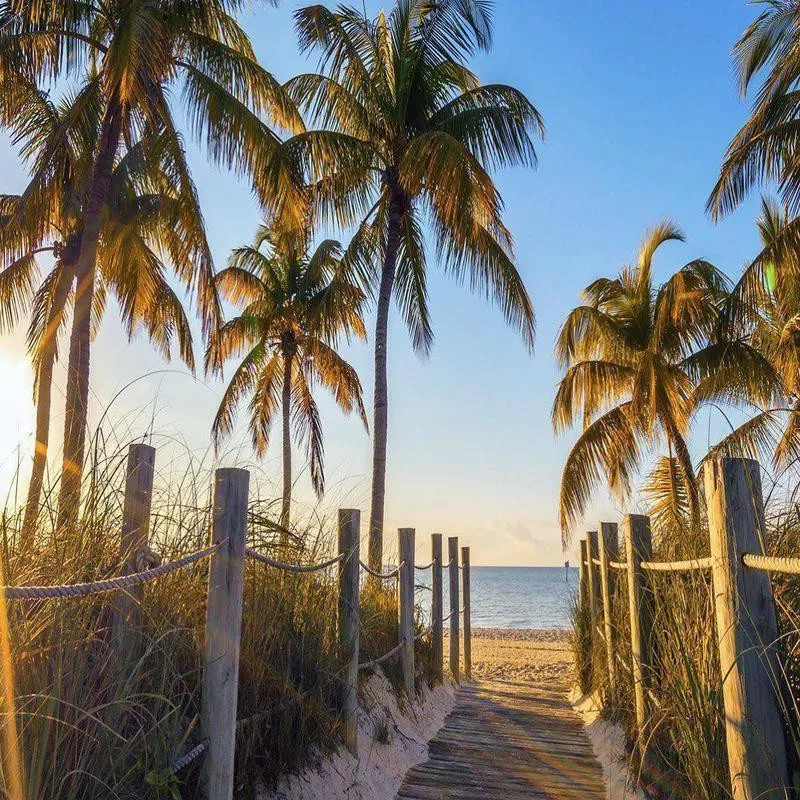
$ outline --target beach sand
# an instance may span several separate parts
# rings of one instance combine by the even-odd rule
[[[557,683],[566,689],[573,681],[573,664],[568,631],[547,629],[516,629],[472,628],[472,670],[474,679],[482,679]],[[448,653],[449,643],[446,635],[444,651]]]

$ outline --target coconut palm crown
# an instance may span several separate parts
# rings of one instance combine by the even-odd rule
[[[365,339],[365,327],[359,311],[364,299],[362,291],[347,279],[347,273],[360,268],[352,263],[364,259],[361,240],[357,240],[345,251],[337,240],[324,240],[311,252],[308,234],[287,233],[274,226],[261,226],[253,245],[233,250],[228,266],[217,275],[215,281],[221,296],[242,309],[240,314],[225,323],[213,338],[207,354],[207,367],[212,370],[232,358],[240,359],[224,393],[211,431],[217,444],[231,432],[239,402],[249,396],[249,427],[255,451],[263,456],[271,442],[271,428],[280,412],[282,423],[283,449],[283,494],[281,526],[289,527],[292,483],[291,429],[294,425],[296,442],[306,447],[313,488],[319,497],[324,491],[323,438],[322,425],[313,390],[318,383],[330,391],[339,407],[347,414],[355,411],[367,426],[360,381],[354,369],[337,353],[336,346],[341,337]]]
[[[690,453],[685,439],[697,402],[695,394],[699,373],[710,374],[720,358],[716,350],[708,350],[719,330],[720,304],[725,295],[726,279],[710,262],[700,259],[689,262],[659,287],[653,281],[653,256],[667,242],[684,240],[682,232],[667,220],[647,232],[634,263],[623,268],[615,278],[599,278],[582,292],[586,303],[571,311],[559,333],[555,354],[566,372],[558,387],[552,413],[553,428],[560,433],[580,420],[583,430],[569,454],[563,471],[560,493],[560,522],[565,543],[575,522],[583,515],[594,490],[605,481],[618,496],[630,492],[631,482],[647,450],[665,440],[682,476],[693,525],[698,523],[700,498]]]
[[[744,270],[726,301],[724,319],[730,338],[746,339],[753,353],[746,362],[732,363],[724,382],[730,388],[725,399],[751,412],[751,416],[712,448],[712,453],[771,459],[776,470],[786,469],[800,458],[800,263],[796,250],[787,242],[786,231],[792,224],[784,207],[774,199],[762,198],[760,215],[757,222],[762,248]]]
[[[754,187],[774,181],[791,218],[796,218],[800,209],[800,96],[797,87],[800,76],[800,3],[796,0],[758,0],[753,4],[764,9],[741,35],[734,48],[734,66],[742,96],[746,96],[756,82],[760,80],[749,117],[727,148],[719,178],[708,201],[708,209],[716,219],[737,208]],[[797,220],[784,233],[792,237],[796,246],[800,241]]]
[[[98,102],[88,102],[84,91],[57,100],[30,84],[11,129],[12,138],[35,168],[43,152],[55,171],[52,181],[29,186],[23,195],[0,195],[0,303],[7,312],[0,321],[0,330],[14,325],[24,308],[30,315],[28,346],[34,364],[36,419],[34,460],[23,527],[23,544],[29,543],[35,526],[47,458],[53,370],[59,351],[59,339],[75,296],[75,272],[86,200],[87,165],[91,163],[100,126]],[[142,158],[142,142],[118,161],[114,169],[98,249],[98,267],[92,315],[92,329],[97,330],[108,293],[116,297],[129,338],[141,327],[168,360],[176,338],[180,356],[191,370],[194,366],[191,330],[181,302],[167,280],[170,271],[161,257],[175,231],[181,229],[181,200],[171,183],[168,170],[154,158]],[[39,259],[44,253],[53,257],[53,263],[42,278]],[[172,262],[174,272],[188,274],[192,267],[178,259]],[[30,194],[40,192],[52,195],[45,201],[31,201]]]
[[[444,270],[494,301],[530,348],[533,342],[534,318],[531,302],[514,262],[512,238],[502,219],[503,202],[488,171],[498,167],[536,164],[534,139],[544,133],[541,116],[521,91],[503,84],[482,85],[465,63],[476,51],[489,49],[492,40],[491,3],[484,0],[397,0],[390,13],[368,20],[360,10],[341,4],[335,11],[318,4],[297,10],[295,20],[302,49],[320,53],[320,73],[299,75],[285,85],[291,97],[331,136],[326,159],[318,159],[309,169],[311,207],[317,216],[343,224],[369,224],[378,231],[381,251],[380,269],[367,274],[366,288],[377,298],[373,443],[373,468],[369,558],[373,569],[381,565],[388,422],[387,335],[390,304],[394,298],[418,353],[428,353],[433,338],[426,283],[428,242]]]
[[[167,2],[56,0],[49,2],[6,0],[0,4],[0,122],[11,125],[16,114],[18,82],[74,82],[87,88],[87,100],[99,96],[100,126],[96,147],[86,173],[86,202],[76,267],[76,289],[70,346],[59,518],[61,525],[75,523],[79,510],[89,393],[91,313],[96,285],[97,260],[105,207],[111,188],[112,174],[122,148],[131,150],[137,141],[157,142],[161,154],[168,154],[172,164],[172,180],[185,209],[183,230],[176,229],[167,249],[179,253],[179,263],[191,262],[190,273],[179,276],[194,288],[206,335],[220,322],[219,306],[213,288],[213,266],[175,112],[176,100],[181,101],[190,130],[204,143],[212,160],[248,177],[263,206],[279,201],[287,217],[299,204],[293,169],[272,126],[291,131],[303,130],[302,121],[276,80],[256,60],[250,41],[233,15],[244,5],[236,0],[179,0]],[[53,179],[52,160],[43,154],[30,182],[32,186]],[[47,193],[33,192],[26,197],[47,199]]]

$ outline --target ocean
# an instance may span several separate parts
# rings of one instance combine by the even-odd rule
[[[488,567],[472,566],[471,571],[471,618],[473,627],[490,628],[561,629],[570,628],[570,609],[571,599],[578,587],[578,568],[550,567]],[[446,569],[444,575],[444,616],[449,613],[448,579]],[[417,593],[417,601],[427,608],[429,604],[430,592],[422,590]],[[418,585],[429,585],[429,572],[421,572],[417,579]]]

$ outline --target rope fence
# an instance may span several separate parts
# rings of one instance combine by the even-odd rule
[[[752,459],[714,458],[703,464],[708,538],[704,548],[711,555],[681,560],[654,560],[650,518],[640,514],[626,514],[620,524],[606,521],[580,541],[579,618],[586,620],[585,676],[588,690],[603,688],[610,712],[621,710],[618,704],[628,696],[616,686],[624,671],[632,686],[631,724],[636,733],[635,760],[646,761],[649,748],[659,747],[652,734],[675,713],[665,689],[665,666],[657,637],[663,634],[659,621],[670,598],[657,590],[654,573],[679,574],[702,573],[702,583],[708,585],[714,623],[709,633],[717,639],[718,674],[711,679],[722,682],[720,724],[724,728],[730,781],[730,794],[742,787],[741,776],[747,776],[747,796],[770,796],[792,788],[789,756],[794,746],[783,725],[783,682],[789,679],[775,667],[780,657],[777,603],[767,573],[800,575],[800,557],[767,555],[760,465]],[[620,611],[630,624],[618,626],[613,605],[621,600],[625,606]],[[625,571],[621,596],[616,590],[611,570]],[[687,583],[681,589],[687,593],[697,588]],[[629,639],[620,653],[621,636]],[[623,562],[618,554],[629,556]]]
[[[404,561],[396,568],[385,573],[380,572],[372,569],[364,561],[359,561],[361,568],[369,575],[379,580],[391,580],[399,577],[401,568],[406,565]]]
[[[295,565],[277,561],[261,553],[250,548],[246,548],[246,555],[250,558],[266,565],[280,570],[297,574],[310,573],[321,571],[327,569],[340,562],[344,558],[344,554],[340,554],[326,561],[317,564],[309,565]]]
[[[372,668],[385,662],[397,654],[403,649],[405,642],[400,642],[399,644],[384,655],[367,662],[359,663],[358,668],[359,671]]]
[[[713,564],[713,559],[709,557],[704,558],[667,562],[641,561],[641,569],[653,572],[679,572],[698,571],[710,569]]]
[[[46,586],[10,586],[0,587],[0,591],[4,593],[7,599],[50,599],[73,598],[111,591],[131,588],[164,576],[209,557],[214,554],[220,545],[215,545],[165,564],[139,572],[97,581],[68,585]]]
[[[429,627],[423,630],[414,637],[414,642],[418,641],[424,637],[432,633],[434,626],[430,625]]]
[[[175,776],[199,758],[204,757],[204,779],[211,797],[231,796],[237,735],[245,726],[305,699],[309,693],[299,694],[285,703],[237,721],[231,718],[239,702],[239,661],[245,599],[245,562],[250,560],[287,573],[310,574],[340,567],[330,585],[338,590],[336,622],[337,657],[342,659],[339,732],[350,753],[357,753],[358,674],[399,655],[407,693],[413,697],[415,689],[414,643],[431,635],[438,676],[443,677],[442,626],[456,614],[464,614],[464,652],[467,675],[470,671],[469,548],[462,548],[465,564],[455,571],[457,538],[450,536],[451,560],[441,568],[441,534],[431,535],[432,559],[427,565],[415,565],[414,529],[400,529],[400,565],[386,572],[372,569],[359,558],[361,517],[358,509],[339,509],[338,554],[315,564],[294,564],[278,560],[247,546],[249,472],[241,469],[217,469],[214,475],[210,546],[161,565],[148,546],[155,456],[155,449],[142,443],[129,447],[120,541],[120,572],[128,573],[90,582],[45,586],[3,586],[0,590],[8,600],[41,600],[82,597],[119,590],[110,611],[114,618],[111,628],[119,653],[133,664],[140,658],[138,628],[145,624],[141,603],[144,594],[136,587],[209,559],[208,587],[204,600],[205,622],[202,650],[202,687],[200,693],[200,712],[185,730],[183,742],[187,747],[193,738],[201,739],[173,761],[168,770]],[[383,581],[398,579],[397,614],[399,643],[382,656],[360,663],[361,578],[364,573]],[[442,571],[450,568],[451,591],[463,582],[464,605],[442,619]],[[414,635],[415,589],[432,591],[430,625]],[[431,586],[414,583],[415,570],[424,571],[436,566]],[[457,652],[460,638],[457,625],[451,638],[451,671],[458,682],[458,664],[453,662],[453,641]]]
[[[800,558],[783,557],[759,555],[749,553],[745,553],[742,557],[744,565],[753,569],[768,572],[787,574],[800,574]]]
[[[237,721],[236,728],[238,732],[258,720],[281,712],[294,705],[307,699],[312,691],[307,691],[290,698],[268,712],[259,712]],[[187,767],[208,749],[208,740],[204,740],[191,748],[183,755],[172,763],[169,769],[170,774],[176,775]]]

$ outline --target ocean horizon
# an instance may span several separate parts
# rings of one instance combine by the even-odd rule
[[[471,620],[473,628],[538,629],[568,629],[571,624],[570,610],[572,598],[578,587],[578,569],[574,567],[539,567],[505,566],[501,567],[471,566]],[[430,605],[430,592],[423,589],[417,593],[417,600],[428,612]],[[449,592],[447,574],[445,569],[444,580],[444,615],[449,614]],[[430,586],[430,573],[426,572],[418,576],[418,586]]]

